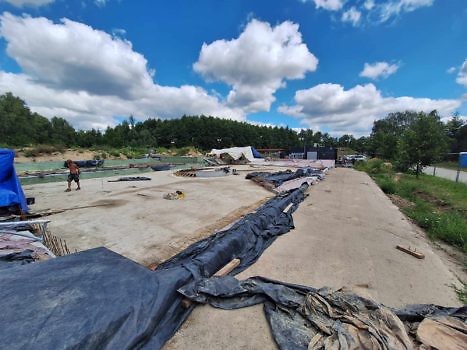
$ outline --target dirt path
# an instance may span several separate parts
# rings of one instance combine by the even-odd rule
[[[296,229],[276,240],[254,265],[236,277],[243,278],[258,275],[289,282],[319,287],[327,286],[337,288],[345,286],[365,296],[369,296],[389,306],[399,306],[411,303],[433,303],[450,306],[460,305],[450,284],[459,282],[435,252],[423,234],[412,225],[365,173],[343,168],[332,170],[324,181],[310,189],[310,195],[301,205],[294,215]],[[165,349],[275,349],[261,306],[229,311],[215,309],[208,306],[201,306],[196,308],[187,321],[167,345]],[[419,260],[395,249],[398,244],[410,245],[426,255],[425,260]]]

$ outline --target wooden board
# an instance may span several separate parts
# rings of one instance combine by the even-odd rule
[[[417,250],[409,247],[405,247],[401,245],[397,245],[397,249],[402,251],[415,257],[419,259],[424,259],[425,257],[425,255],[423,253],[415,251]]]

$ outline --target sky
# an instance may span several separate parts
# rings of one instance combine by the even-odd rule
[[[31,110],[49,118],[56,116],[66,118],[75,128],[86,129],[114,126],[132,114],[138,122],[148,118],[176,119],[184,115],[209,115],[262,125],[285,126],[296,129],[309,128],[339,136],[347,132],[360,137],[370,133],[374,121],[394,112],[408,110],[429,112],[436,109],[445,120],[456,114],[467,117],[467,0],[461,0],[112,0],[0,0],[0,94],[11,92],[25,101]]]

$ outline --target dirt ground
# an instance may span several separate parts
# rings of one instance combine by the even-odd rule
[[[294,215],[296,229],[278,238],[264,253],[256,263],[237,277],[241,279],[258,275],[288,282],[318,287],[347,288],[384,304],[395,307],[413,303],[433,303],[448,306],[461,306],[451,285],[458,284],[458,280],[419,229],[409,222],[390,200],[365,173],[339,168],[331,171],[325,180],[309,190],[310,195],[300,206]],[[174,337],[170,340],[164,349],[276,349],[261,306],[257,305],[249,308],[227,311],[205,306],[198,306]],[[421,261],[394,248],[399,244],[410,246],[425,254],[425,259]]]
[[[99,152],[88,150],[77,150],[69,149],[62,152],[55,152],[48,154],[43,154],[33,157],[26,157],[24,153],[25,152],[17,151],[15,155],[15,162],[18,163],[36,162],[49,161],[63,161],[67,159],[80,160],[92,160]]]
[[[81,180],[82,190],[65,193],[66,185],[65,176],[63,182],[24,186],[25,194],[36,198],[36,204],[30,208],[35,211],[67,209],[67,211],[46,217],[51,220],[50,227],[52,233],[61,238],[66,240],[68,247],[79,251],[100,246],[104,246],[144,265],[163,261],[195,242],[209,235],[257,208],[263,200],[273,195],[268,191],[241,176],[199,179],[175,177],[170,171],[142,173],[137,175],[150,177],[152,181],[124,182],[107,182],[118,177]],[[183,200],[163,200],[163,194],[180,190],[187,195]]]

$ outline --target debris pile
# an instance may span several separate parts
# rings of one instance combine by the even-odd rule
[[[274,172],[251,172],[246,175],[246,179],[249,179],[257,183],[267,189],[274,192],[279,193],[300,187],[303,184],[311,185],[324,179],[327,169],[323,170],[320,170],[312,168],[299,168],[294,172],[289,169],[284,171]]]
[[[163,198],[169,200],[175,200],[184,199],[185,197],[185,193],[179,190],[176,191],[172,193],[168,193],[163,195]]]
[[[255,277],[240,281],[231,276],[200,279],[182,287],[178,290],[188,298],[199,303],[208,303],[212,306],[223,309],[236,309],[264,303],[264,311],[275,341],[280,349],[300,350],[315,349],[398,349],[403,350],[415,348],[463,349],[467,343],[467,307],[455,308],[448,308],[432,305],[411,305],[401,309],[391,309],[373,301],[343,290],[317,289],[311,287],[289,284],[272,280],[262,277]]]
[[[185,177],[199,177],[204,178],[217,177],[221,177],[236,173],[236,170],[229,167],[220,167],[214,168],[210,167],[195,169],[185,169],[179,170],[174,173],[176,176]]]
[[[114,182],[131,181],[149,181],[152,179],[148,177],[139,176],[135,176],[137,177],[121,177],[115,180],[108,180],[108,182]]]
[[[22,221],[0,222],[0,270],[13,267],[17,265],[22,265],[38,261],[48,260],[55,257],[55,253],[48,249],[44,241],[44,234],[47,230],[47,220],[40,220],[36,221]]]

